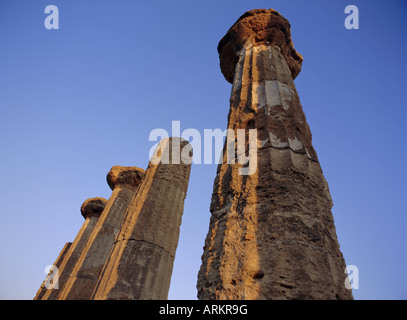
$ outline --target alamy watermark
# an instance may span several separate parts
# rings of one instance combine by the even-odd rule
[[[357,266],[355,265],[347,265],[345,269],[345,274],[346,272],[347,276],[345,280],[345,288],[349,290],[354,289],[359,289],[359,270]]]
[[[59,10],[57,6],[53,5],[47,5],[44,10],[44,14],[48,14],[44,21],[44,24],[45,28],[49,30],[54,29],[59,29]]]
[[[353,29],[359,29],[359,10],[357,6],[355,5],[350,5],[346,6],[344,11],[346,14],[350,14],[345,18],[344,24],[346,29],[350,30]]]
[[[58,268],[54,265],[47,265],[44,271],[47,275],[47,276],[44,282],[44,285],[46,289],[59,289],[59,273]]]
[[[171,136],[174,137],[181,137],[189,142],[193,150],[193,156],[189,154],[189,150],[179,150],[172,153],[172,163],[178,164],[181,162],[187,164],[215,164],[224,163],[225,159],[227,164],[234,164],[237,162],[243,166],[239,169],[239,175],[253,175],[257,170],[257,129],[236,129],[238,130],[228,129],[224,130],[218,129],[204,129],[203,134],[203,139],[200,130],[190,128],[186,129],[181,132],[180,121],[172,121],[172,131],[170,136],[166,129],[158,128],[151,131],[149,137],[149,141],[159,141],[152,146],[149,152],[149,159],[156,159],[155,154],[160,148],[160,141]],[[161,159],[162,163],[169,163],[168,157]],[[203,159],[202,156],[202,144],[203,146]],[[191,148],[187,146],[183,148]]]
[[[345,268],[344,272],[347,276],[344,282],[345,288],[349,290],[355,289],[359,289],[359,270],[357,266],[353,265],[349,265]],[[59,273],[58,268],[54,265],[47,265],[44,271],[47,275],[47,276],[44,282],[45,289],[59,289]]]
[[[51,29],[58,30],[59,28],[59,8],[55,5],[47,5],[43,13],[48,14],[44,21],[44,25],[47,30],[53,30]],[[349,14],[345,19],[344,24],[346,29],[350,30],[353,29],[359,29],[359,8],[355,5],[347,5],[344,10],[345,14]]]

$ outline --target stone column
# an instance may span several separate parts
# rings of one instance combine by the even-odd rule
[[[239,18],[220,42],[218,48],[221,69],[227,81],[232,83],[228,128],[233,132],[243,128],[247,134],[251,128],[257,130],[257,157],[254,162],[257,166],[248,175],[242,175],[242,165],[236,161],[227,163],[225,154],[223,163],[218,166],[210,208],[211,214],[209,230],[206,238],[197,285],[199,299],[352,299],[352,292],[345,288],[345,262],[339,247],[331,209],[332,202],[329,190],[312,143],[312,137],[293,80],[301,71],[302,57],[295,51],[291,38],[289,22],[274,10],[257,9],[248,12]],[[240,151],[247,152],[250,144],[246,141]],[[227,141],[224,147],[233,146],[234,142]]]
[[[168,138],[162,140],[148,166],[145,176],[129,206],[125,216],[123,224],[97,284],[92,298],[96,300],[105,300],[110,299],[127,300],[167,299],[174,259],[179,237],[179,231],[188,184],[190,172],[190,161],[185,162],[178,157],[180,147],[183,154],[192,150],[188,142],[179,138]]]
[[[113,192],[86,245],[75,267],[58,299],[63,300],[71,300],[75,299],[82,300],[89,300],[91,296],[103,267],[108,257],[116,236],[120,229],[124,215],[136,191],[144,176],[145,170],[135,167],[130,167],[114,166],[109,172],[107,176],[107,181]]]
[[[79,258],[81,253],[85,246],[97,222],[99,217],[106,206],[107,200],[100,197],[87,199],[81,206],[81,214],[86,219],[65,256],[61,265],[58,269],[59,273],[59,277],[58,281],[59,288],[47,290],[42,299],[43,300],[57,300],[59,295],[62,291],[66,282],[75,266]]]
[[[71,242],[67,242],[64,246],[59,255],[55,261],[53,265],[57,267],[59,269],[69,249],[72,244]],[[47,291],[45,284],[48,278],[53,273],[51,270],[50,272],[45,279],[33,300],[41,300],[44,295]]]

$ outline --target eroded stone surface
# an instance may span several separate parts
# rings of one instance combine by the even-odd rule
[[[228,129],[257,129],[257,168],[252,175],[241,175],[238,170],[243,166],[238,163],[228,164],[225,156],[223,163],[218,166],[210,207],[211,215],[209,230],[206,238],[197,285],[199,299],[352,299],[352,292],[345,288],[345,262],[340,251],[331,210],[332,200],[315,151],[312,145],[312,137],[293,80],[300,70],[302,60],[293,49],[288,22],[273,10],[252,10],[241,17],[232,27],[219,44],[221,67],[226,79],[232,83]]]
[[[107,182],[112,190],[119,186],[135,191],[141,182],[144,176],[145,172],[143,169],[136,167],[125,167],[116,165],[112,167],[107,176]]]
[[[178,243],[179,231],[188,184],[191,164],[186,164],[181,161],[172,157],[172,146],[176,144],[180,145],[181,151],[187,149],[189,145],[187,141],[176,138],[168,138],[161,141],[159,147],[161,152],[156,152],[156,157],[150,161],[144,178],[126,212],[122,226],[94,291],[92,299],[102,300],[113,299],[167,299],[175,254]],[[165,157],[167,161],[161,162]]]
[[[105,207],[107,200],[103,198],[98,197],[88,199],[81,205],[81,214],[85,217],[85,221],[65,255],[61,264],[58,269],[59,273],[59,284],[58,289],[50,289],[43,295],[42,300],[57,300],[63,289],[81,254],[84,249],[91,234],[99,218]]]
[[[64,260],[67,253],[68,253],[69,249],[72,244],[71,242],[67,242],[59,254],[57,258],[53,264],[55,266],[59,269],[61,265]],[[51,276],[51,272],[49,273],[48,273],[47,277],[42,284],[37,292],[37,293],[33,300],[42,300],[43,296],[44,296],[48,289],[45,285],[48,277]]]
[[[294,48],[291,38],[291,27],[289,22],[278,12],[272,9],[254,9],[243,14],[229,30],[219,43],[218,50],[220,57],[220,64],[222,72],[228,82],[232,83],[234,77],[236,64],[238,60],[238,54],[242,48],[250,46],[255,46],[266,43],[272,46],[274,45],[280,48],[290,70],[290,76],[294,79],[300,73],[303,58]]]
[[[133,197],[145,174],[145,170],[137,167],[131,167],[115,166],[108,172],[107,179],[109,185],[113,190],[102,216],[99,219],[92,233],[89,238],[88,242],[81,255],[64,288],[59,297],[62,300],[89,300],[95,287],[104,265],[108,257],[116,236],[120,229],[126,211]]]
[[[98,197],[94,198],[90,198],[88,199],[82,204],[81,209],[81,213],[82,215],[85,219],[91,216],[99,217],[103,211],[107,203],[106,199],[101,197]]]

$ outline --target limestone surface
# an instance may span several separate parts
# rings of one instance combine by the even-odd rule
[[[110,188],[114,190],[119,187],[126,188],[131,190],[136,191],[136,190],[140,184],[142,179],[144,178],[145,170],[137,167],[125,167],[117,165],[113,166],[107,175],[107,182]]]
[[[104,265],[114,244],[115,238],[119,231],[126,211],[133,197],[145,174],[145,170],[137,167],[113,166],[107,175],[107,181],[113,192],[89,239],[80,256],[64,288],[59,297],[60,300],[89,300],[95,287]]]
[[[107,199],[100,197],[96,197],[94,198],[90,198],[86,200],[85,201],[82,205],[81,208],[81,213],[84,218],[88,218],[92,216],[99,217],[103,211],[107,203]]]
[[[312,136],[293,81],[301,69],[302,57],[295,51],[291,41],[290,26],[287,20],[274,10],[252,10],[240,17],[220,42],[218,47],[221,69],[227,81],[232,82],[228,128],[234,131],[256,129],[256,167],[253,174],[242,175],[240,169],[244,166],[238,162],[228,164],[225,154],[223,163],[218,166],[210,207],[211,215],[209,230],[206,238],[197,285],[199,299],[352,299],[352,292],[345,287],[345,262],[339,247],[331,209],[332,203],[328,185],[325,179],[316,153],[312,145]],[[249,147],[247,138],[242,152],[248,152]]]
[[[59,268],[59,284],[58,289],[48,289],[46,293],[43,296],[41,300],[57,300],[59,295],[63,289],[83,250],[98,220],[106,205],[107,201],[106,199],[99,197],[87,199],[81,206],[81,213],[84,217],[85,221],[68,250]]]
[[[71,242],[67,242],[64,246],[57,258],[53,264],[55,266],[59,269],[61,265],[64,260],[66,255],[69,250],[69,249],[72,244]],[[52,276],[51,275],[51,271],[47,276],[47,277],[42,284],[37,292],[37,293],[33,300],[42,300],[43,296],[44,296],[48,289],[45,284],[46,284],[48,277]]]
[[[134,300],[163,299],[167,298],[175,255],[179,237],[179,232],[190,173],[191,163],[185,163],[180,157],[185,150],[191,150],[189,143],[179,138],[168,138],[161,141],[153,158],[148,165],[144,178],[136,192],[125,214],[124,220],[91,299],[100,300],[116,299],[121,300]]]
[[[251,46],[265,43],[278,46],[285,58],[287,65],[289,66],[292,79],[295,79],[300,72],[303,58],[294,48],[291,36],[291,27],[289,21],[283,17],[280,13],[273,9],[255,9],[247,12],[240,17],[221,40],[218,45],[218,50],[220,58],[220,64],[221,70],[227,81],[232,83],[235,71],[235,67],[239,58],[239,52],[247,45]]]

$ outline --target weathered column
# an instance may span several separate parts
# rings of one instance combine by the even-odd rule
[[[242,165],[236,161],[227,163],[226,152],[223,163],[219,165],[215,180],[210,210],[212,214],[202,257],[197,286],[199,299],[352,299],[352,292],[345,288],[345,261],[340,251],[331,210],[332,204],[328,185],[324,177],[315,151],[312,145],[312,137],[293,80],[301,70],[302,58],[294,49],[291,39],[289,22],[273,9],[265,10],[260,9],[247,12],[237,20],[220,42],[218,48],[221,69],[227,81],[232,83],[228,128],[234,132],[243,128],[248,136],[249,129],[257,129],[257,158],[250,163],[258,165],[248,174],[242,176]],[[243,147],[237,147],[237,152],[247,152],[250,144],[246,141]],[[233,143],[227,140],[224,150]]]
[[[58,269],[59,269],[69,249],[72,244],[71,242],[67,242],[62,249],[59,254],[53,265]],[[46,278],[43,282],[41,286],[33,300],[41,300],[47,291],[46,282],[47,284],[48,277],[50,277],[53,273],[52,269],[48,274]]]
[[[87,199],[81,206],[81,214],[86,219],[65,256],[61,265],[58,269],[59,275],[58,289],[48,289],[41,300],[56,300],[62,291],[67,280],[75,266],[81,253],[85,246],[97,222],[99,217],[106,206],[107,200],[100,197]]]
[[[93,299],[101,300],[116,299],[144,300],[149,299],[167,299],[176,248],[178,244],[179,232],[189,178],[191,162],[187,163],[178,157],[180,148],[184,151],[192,150],[188,142],[179,138],[168,138],[162,140],[154,156],[148,166],[145,176],[129,206],[121,229],[106,263],[93,295]]]
[[[116,236],[120,229],[124,215],[136,191],[144,176],[145,170],[137,167],[129,167],[115,166],[108,172],[107,179],[108,184],[113,191],[111,196],[88,241],[65,286],[58,299],[63,300],[71,300],[75,299],[82,300],[89,300],[91,296],[103,267],[108,257]]]

